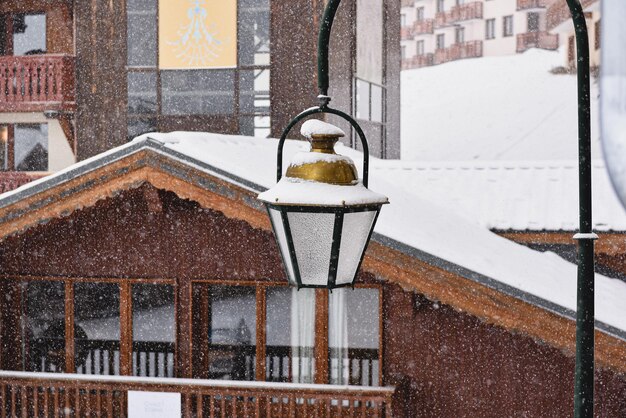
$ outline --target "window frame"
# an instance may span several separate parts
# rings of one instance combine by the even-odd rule
[[[503,16],[503,37],[512,37],[514,34],[514,19],[513,15]]]
[[[496,24],[496,20],[495,18],[485,19],[485,39],[488,40],[492,40],[496,38],[496,33],[495,28]]]
[[[38,173],[49,171],[50,163],[50,136],[49,131],[50,127],[48,122],[13,122],[9,123],[0,123],[0,136],[3,128],[6,128],[7,135],[6,140],[6,168],[0,166],[0,172]],[[47,125],[48,135],[46,139],[48,146],[47,151],[48,153],[46,163],[46,169],[37,171],[33,170],[17,170],[15,163],[15,151],[16,143],[15,132],[17,126],[40,126],[42,125]],[[4,138],[0,139],[0,146],[3,146]]]

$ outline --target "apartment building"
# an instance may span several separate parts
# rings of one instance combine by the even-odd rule
[[[559,47],[559,35],[546,32],[547,23],[546,11],[552,0],[482,0],[478,1],[458,0],[403,0],[401,11],[401,52],[403,69],[416,68],[440,64],[460,59],[514,54],[523,52],[530,48],[539,48],[555,50]]]
[[[316,104],[317,87],[316,66],[317,32],[325,3],[321,1],[243,0],[216,1],[176,0],[105,0],[83,1],[61,0],[0,0],[0,191],[5,191],[39,176],[55,171],[124,143],[144,132],[202,131],[260,137],[279,136],[290,119],[304,109]],[[356,117],[367,135],[373,156],[399,158],[399,56],[400,4],[395,1],[372,2],[360,0],[342,5],[334,29],[331,51],[331,92],[334,107],[342,109]],[[354,133],[345,138],[349,146],[357,143]],[[342,127],[351,134],[350,125]]]
[[[547,29],[553,34],[557,34],[562,40],[562,47],[560,50],[563,56],[563,65],[572,68],[576,66],[576,46],[574,29],[569,9],[565,1],[553,1],[547,10]],[[599,67],[600,63],[601,35],[601,0],[581,0],[581,4],[584,10],[589,34],[590,58],[590,63],[592,68]]]

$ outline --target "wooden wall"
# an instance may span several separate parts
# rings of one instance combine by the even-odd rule
[[[77,156],[79,160],[98,154],[126,142],[127,123],[126,119],[127,95],[126,66],[127,58],[126,35],[126,0],[100,0],[84,1],[74,1],[75,30],[77,63],[76,62],[76,99],[77,109],[76,120]]]
[[[398,386],[395,417],[566,417],[572,415],[574,357],[548,345],[482,322],[474,317],[455,310],[451,307],[432,302],[419,295],[404,291],[394,285],[387,285],[385,289],[384,313],[384,368],[385,383]],[[600,370],[596,375],[596,401],[597,417],[626,417],[626,376],[616,374],[609,370]]]

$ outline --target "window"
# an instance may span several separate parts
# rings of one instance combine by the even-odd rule
[[[424,11],[424,7],[420,7],[416,9],[416,20],[419,21],[423,21],[425,16]]]
[[[0,55],[16,55],[14,56],[28,55],[45,54],[47,49],[46,38],[46,15],[43,13],[38,13],[22,14],[14,14],[0,15]]]
[[[7,125],[0,125],[0,169],[7,171],[48,171],[48,124],[9,124]]]
[[[597,20],[599,21],[595,22],[594,29],[595,36],[594,39],[594,44],[595,50],[599,50],[601,46],[601,20]]]
[[[401,46],[401,59],[404,60],[406,59],[406,46]]]
[[[436,38],[436,49],[444,49],[445,47],[445,35],[443,34],[438,34]]]
[[[464,4],[465,2],[465,0],[456,0],[456,6],[459,6]]]
[[[407,25],[407,21],[406,16],[405,14],[401,14],[401,26],[405,27]]]
[[[485,35],[485,39],[489,40],[491,39],[495,39],[495,19],[487,19],[486,22]]]
[[[129,140],[140,134],[161,129],[161,121],[190,116],[207,117],[215,116],[232,118],[238,121],[240,134],[268,137],[270,131],[270,75],[269,0],[238,0],[237,11],[237,67],[221,69],[159,70],[157,24],[159,17],[157,0],[127,0],[128,86],[128,120],[127,133]]]
[[[503,36],[506,37],[513,36],[513,16],[511,15],[509,16],[505,16],[503,19]]]
[[[375,122],[382,124],[384,121],[384,98],[385,90],[383,86],[356,78],[355,81],[355,90],[356,94],[355,101],[355,114],[357,119]]]
[[[458,44],[460,44],[465,42],[465,29],[461,27],[455,29],[455,42]]]
[[[421,56],[422,54],[423,56],[425,51],[424,48],[424,41],[422,40],[416,42],[416,55]]]
[[[535,12],[529,12],[527,15],[527,31],[530,32],[539,32],[540,17],[539,13]]]
[[[444,10],[444,0],[437,0],[436,7],[436,12],[439,13],[443,12]]]

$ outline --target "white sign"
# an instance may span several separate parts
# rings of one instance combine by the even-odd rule
[[[154,392],[132,391],[128,391],[128,418],[181,418],[181,393],[176,393]]]

